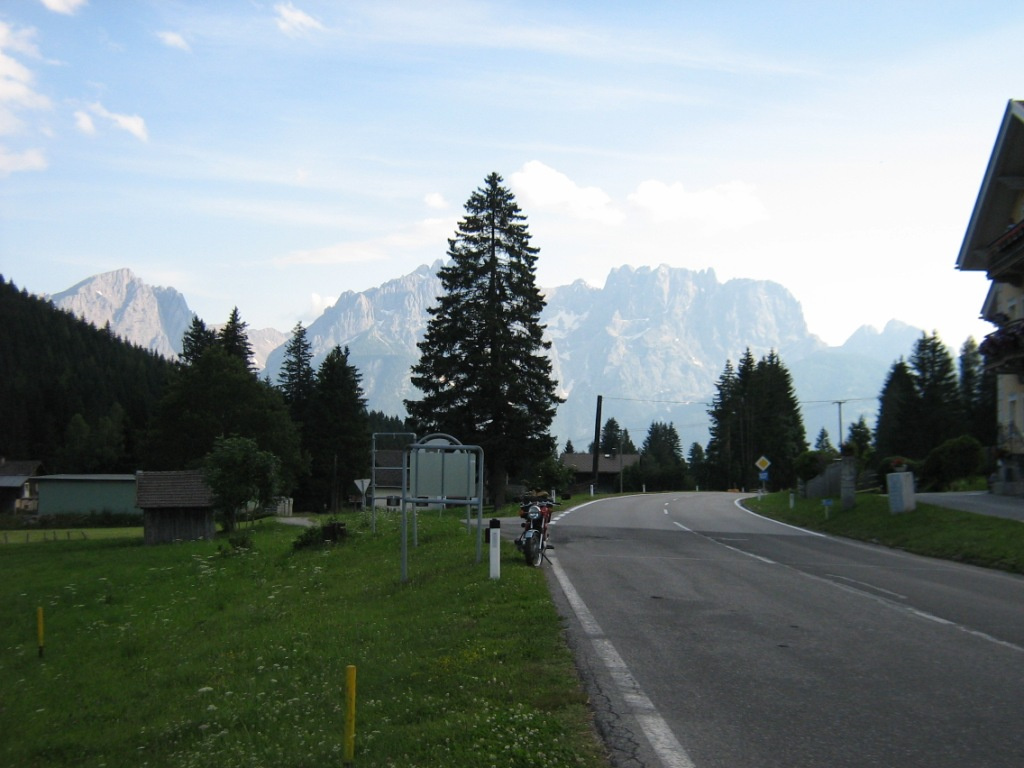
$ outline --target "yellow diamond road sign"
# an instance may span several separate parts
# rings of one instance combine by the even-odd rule
[[[761,456],[755,463],[756,467],[763,472],[767,470],[771,463],[765,456]]]

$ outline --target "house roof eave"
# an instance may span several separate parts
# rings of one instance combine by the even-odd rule
[[[980,271],[988,269],[989,255],[988,247],[1008,223],[1003,206],[1012,204],[1012,200],[1024,187],[1024,121],[1024,101],[1010,100],[1006,107],[956,262],[957,269],[964,271]]]

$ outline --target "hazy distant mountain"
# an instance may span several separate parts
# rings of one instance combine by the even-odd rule
[[[181,350],[181,339],[191,322],[193,314],[189,309],[184,297],[173,288],[147,286],[128,269],[120,269],[89,278],[64,291],[48,297],[55,306],[70,312],[98,327],[105,327],[108,323],[116,336],[167,357],[175,357]]]
[[[171,359],[176,358],[182,350],[182,339],[191,324],[194,314],[189,308],[183,295],[173,288],[148,286],[129,269],[124,268],[91,277],[62,292],[47,297],[54,305],[71,313],[98,327],[105,327],[108,323],[115,336]],[[263,369],[270,352],[286,342],[288,335],[274,329],[249,329],[249,339],[254,351],[254,362],[257,368]]]
[[[877,335],[873,344],[859,346],[852,352],[829,347],[808,331],[800,305],[783,286],[769,281],[735,280],[720,283],[712,270],[696,271],[663,267],[623,267],[612,271],[602,289],[579,282],[545,290],[547,306],[542,318],[552,345],[553,374],[566,401],[559,408],[553,428],[561,449],[569,438],[580,451],[593,439],[597,396],[603,396],[602,421],[613,416],[639,445],[653,420],[674,422],[685,445],[707,442],[707,411],[727,359],[736,363],[748,348],[757,359],[775,349],[792,373],[798,398],[814,401],[805,406],[805,423],[810,443],[824,426],[837,444],[836,400],[846,400],[843,430],[863,412],[873,425],[877,395],[890,364],[901,355],[909,355],[913,339],[892,355],[893,347],[906,341],[898,324]],[[306,330],[317,365],[334,345],[349,347],[353,364],[359,369],[370,407],[387,413],[404,414],[403,399],[416,396],[409,381],[409,370],[418,358],[417,345],[429,320],[428,310],[442,290],[437,263],[363,292],[347,292]],[[267,373],[274,379],[284,356],[283,347],[268,357]]]
[[[586,450],[594,434],[597,395],[603,396],[602,421],[613,416],[639,446],[653,420],[674,423],[684,444],[707,443],[707,410],[727,360],[736,364],[748,348],[757,360],[774,349],[792,374],[810,444],[823,427],[837,444],[841,411],[843,433],[862,413],[873,425],[878,395],[889,367],[901,356],[908,358],[921,331],[893,321],[883,331],[862,327],[841,347],[829,347],[808,330],[801,307],[785,287],[770,281],[740,279],[719,283],[713,270],[695,271],[661,266],[613,269],[602,289],[578,282],[545,290],[547,306],[542,318],[552,345],[553,374],[567,402],[560,406],[552,430],[562,448],[569,438],[579,450]],[[316,367],[333,346],[348,347],[371,409],[403,415],[403,400],[417,396],[408,380],[429,315],[441,290],[439,261],[364,292],[346,292],[306,329]],[[193,314],[175,289],[146,287],[126,269],[88,279],[52,299],[100,327],[109,321],[117,335],[170,356],[177,353]],[[248,332],[259,363],[274,381],[290,334],[270,329]]]

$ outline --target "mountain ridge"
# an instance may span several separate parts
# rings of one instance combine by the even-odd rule
[[[862,414],[873,425],[875,408],[863,404],[876,399],[890,365],[901,356],[908,356],[921,331],[891,320],[882,331],[862,325],[842,347],[830,347],[808,330],[800,304],[785,287],[772,281],[737,278],[720,283],[713,269],[691,270],[661,265],[613,268],[601,289],[580,281],[544,290],[547,305],[542,317],[551,346],[553,374],[567,403],[560,406],[551,430],[561,445],[569,438],[582,448],[592,440],[597,396],[605,400],[602,421],[613,416],[638,444],[652,421],[674,422],[685,445],[707,441],[707,409],[727,360],[736,363],[748,348],[756,358],[775,351],[791,372],[810,444],[825,427],[835,445],[838,423],[833,413],[839,404],[844,429]],[[428,311],[441,291],[439,260],[362,292],[346,291],[305,329],[317,365],[333,346],[349,347],[351,360],[360,373],[369,408],[391,414],[404,414],[403,400],[417,397],[408,375],[418,356],[417,345],[429,319]],[[169,357],[179,353],[183,336],[194,315],[176,289],[147,286],[127,268],[91,277],[48,299],[100,327],[108,323],[118,336]],[[257,366],[272,380],[277,375],[290,334],[272,329],[248,329]]]

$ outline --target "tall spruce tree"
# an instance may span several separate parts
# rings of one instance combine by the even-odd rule
[[[286,345],[278,385],[294,419],[302,424],[307,418],[306,410],[314,389],[315,373],[312,366],[313,355],[311,345],[308,340],[306,330],[301,323],[297,323],[292,332],[292,337]]]
[[[315,509],[329,508],[336,511],[348,496],[356,492],[354,480],[367,477],[370,460],[370,442],[369,417],[361,385],[361,375],[349,360],[349,349],[335,346],[323,360],[316,372],[309,412],[311,416],[303,431],[311,461],[311,475],[302,490],[309,492],[307,500]]]
[[[531,245],[526,219],[500,175],[492,172],[464,204],[466,213],[448,247],[449,262],[439,272],[444,292],[428,311],[431,317],[420,345],[421,360],[412,368],[412,382],[423,394],[422,399],[404,401],[417,431],[447,433],[465,443],[482,446],[490,493],[496,504],[504,503],[508,474],[523,471],[547,455],[551,442],[549,431],[558,403],[551,363],[545,352],[551,345],[544,340],[540,317],[545,303],[534,277],[539,250]]]
[[[236,306],[231,311],[228,321],[218,334],[219,341],[223,349],[231,356],[241,360],[250,371],[255,371],[253,363],[253,350],[248,337],[248,324],[241,320],[240,313]]]
[[[181,360],[185,363],[191,365],[207,350],[217,343],[217,332],[207,327],[203,320],[196,315],[193,315],[192,321],[182,340],[182,349]]]
[[[738,422],[735,406],[739,399],[739,385],[735,368],[731,360],[728,359],[716,385],[716,391],[708,414],[711,420],[709,427],[709,440],[705,457],[705,475],[710,487],[725,489],[739,487],[739,433]]]
[[[634,473],[639,477],[640,485],[650,491],[684,490],[687,486],[687,467],[678,433],[672,423],[652,422],[641,449],[641,460]]]
[[[797,457],[807,449],[806,435],[790,374],[774,351],[755,363],[748,348],[736,372],[728,361],[709,413],[712,420],[707,455],[709,477],[714,485],[721,488],[740,487],[751,488],[758,484],[756,461],[763,455],[771,462],[770,483],[773,488],[794,487],[797,477],[795,464]]]
[[[966,428],[966,421],[955,364],[949,349],[942,342],[934,331],[931,335],[923,335],[915,344],[910,363],[921,408],[920,417],[914,428],[918,438],[913,457],[922,459],[932,450],[947,440],[963,435]]]
[[[976,438],[982,445],[989,446],[995,445],[997,437],[996,398],[996,375],[985,368],[983,357],[974,338],[968,338],[961,347],[959,363],[961,397],[967,420],[967,433]]]
[[[914,430],[921,408],[920,401],[911,371],[905,360],[901,358],[891,366],[879,398],[879,408],[875,431],[875,453],[880,460],[898,456],[924,458],[917,455],[916,440]]]
[[[190,365],[179,367],[169,381],[149,423],[145,469],[165,470],[198,468],[219,437],[245,437],[254,440],[260,449],[274,454],[281,460],[282,477],[288,490],[305,469],[298,432],[279,391],[258,379],[238,358],[215,346]]]
[[[796,458],[807,449],[806,432],[791,375],[777,354],[773,350],[757,363],[749,389],[748,399],[753,401],[755,407],[751,412],[750,451],[745,469],[751,479],[747,487],[752,487],[757,482],[755,462],[762,456],[770,459],[769,484],[776,489],[795,487],[797,481],[795,465]]]

